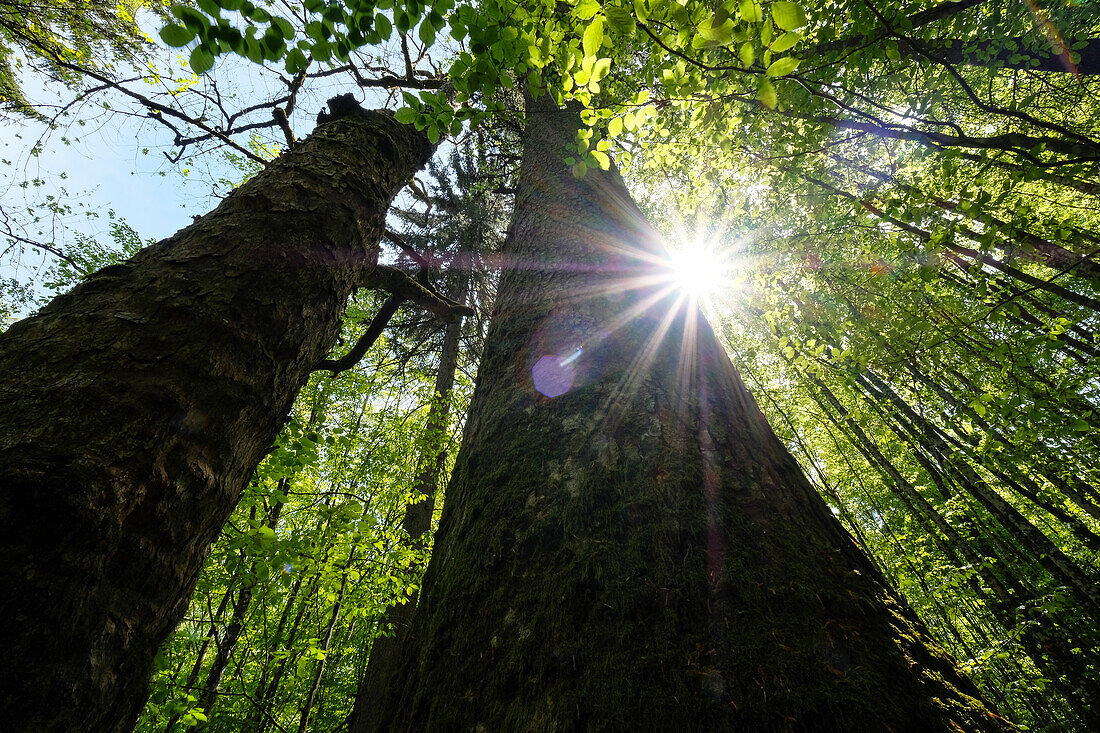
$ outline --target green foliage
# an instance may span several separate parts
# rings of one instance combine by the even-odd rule
[[[402,542],[401,520],[409,493],[431,379],[420,370],[400,372],[387,350],[377,350],[370,371],[349,372],[337,380],[319,375],[304,392],[275,448],[257,472],[206,565],[188,615],[159,653],[152,696],[137,730],[163,730],[170,720],[182,727],[207,715],[211,730],[238,730],[273,719],[285,727],[296,725],[299,709],[319,664],[324,660],[323,703],[313,711],[312,722],[319,729],[335,729],[346,716],[355,692],[356,673],[375,635],[386,632],[373,624],[387,605],[402,600],[416,589],[426,553]],[[247,588],[252,596],[243,618],[243,630],[212,709],[195,709],[216,651],[209,642],[212,627],[225,632],[234,600]],[[334,637],[326,645],[323,630],[332,613],[338,616]],[[272,528],[270,518],[274,507],[280,506],[279,520]],[[358,311],[369,318],[371,307]]]
[[[135,0],[131,2],[110,2],[106,0],[45,0],[33,3],[22,0],[6,0],[0,7],[0,109],[37,117],[41,115],[26,102],[18,81],[19,72],[25,65],[44,71],[53,79],[72,85],[82,84],[83,80],[67,63],[93,64],[102,72],[109,72],[115,62],[129,63],[142,59],[151,47],[149,40],[136,26],[135,16],[143,10],[162,12],[163,4],[158,0]]]

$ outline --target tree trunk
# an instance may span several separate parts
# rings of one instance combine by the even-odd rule
[[[529,112],[523,170],[504,260],[523,264],[504,273],[467,426],[416,617],[378,729],[391,731],[533,730],[952,731],[1008,730],[892,591],[807,483],[795,462],[771,431],[704,320],[652,281],[663,249],[616,174],[592,170],[578,182],[562,162],[576,126],[573,115],[540,109]]]
[[[320,648],[323,655],[315,664],[311,684],[301,708],[297,733],[306,733],[315,697],[320,687],[326,664],[327,655],[331,644],[335,627],[339,618],[347,586],[349,568],[354,560],[355,546],[350,551],[342,574],[340,587],[324,634],[324,638]]]
[[[257,563],[254,559],[245,579],[233,584],[239,586],[238,596],[220,644],[217,645],[217,651],[206,678],[205,684],[197,706],[210,718],[218,698],[222,678],[245,626],[247,614],[250,608],[255,589],[257,573]],[[268,513],[265,525],[272,530],[276,529],[283,507],[283,502],[277,502]],[[286,493],[290,481],[285,478],[279,481],[279,490]]]
[[[0,670],[0,720],[13,731],[129,730],[144,701],[152,661],[158,646],[181,618],[206,554],[253,471],[272,444],[297,392],[336,339],[347,294],[370,279],[389,201],[430,154],[426,140],[388,115],[354,109],[326,124],[195,223],[119,265],[104,268],[30,318],[13,325],[0,339],[0,616],[4,618]]]

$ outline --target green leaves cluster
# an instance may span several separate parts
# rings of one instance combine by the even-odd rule
[[[383,0],[351,3],[346,5],[327,3],[322,0],[305,0],[303,7],[308,19],[304,24],[298,24],[248,0],[197,0],[198,8],[183,4],[173,6],[171,12],[178,21],[161,28],[160,37],[168,46],[181,47],[196,42],[190,54],[190,67],[198,74],[208,71],[219,54],[232,53],[245,57],[256,63],[283,61],[286,71],[293,75],[303,72],[313,63],[346,62],[353,50],[386,42],[396,30],[404,34],[416,27],[419,38],[429,47],[446,26],[445,14],[454,6],[452,0],[440,0],[430,5],[416,0],[403,1]]]

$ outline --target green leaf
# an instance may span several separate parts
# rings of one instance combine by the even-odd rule
[[[628,8],[618,6],[608,6],[604,11],[607,18],[608,25],[610,29],[619,34],[625,36],[631,36],[635,33],[636,27],[635,18]]]
[[[220,12],[221,8],[219,7],[218,3],[213,0],[194,0],[200,9],[213,18],[216,19],[220,16]]]
[[[608,132],[611,137],[617,137],[622,133],[623,127],[623,123],[622,119],[618,117],[615,117],[608,121]]]
[[[609,170],[610,166],[610,157],[604,152],[597,150],[591,152],[592,157],[597,161],[602,170]]]
[[[201,45],[193,49],[189,58],[189,64],[194,73],[201,75],[212,68],[214,64],[214,57],[212,53]]]
[[[600,8],[599,0],[580,0],[574,8],[572,14],[581,20],[588,20],[595,16]]]
[[[284,64],[288,73],[295,75],[305,70],[308,66],[308,61],[302,51],[297,48],[293,48],[287,54]]]
[[[292,39],[295,35],[294,29],[290,22],[284,18],[277,16],[272,16],[271,21],[271,27],[277,29],[282,38],[287,39]]]
[[[381,13],[377,13],[375,19],[375,29],[381,38],[384,40],[390,37],[392,30],[392,24],[388,17]]]
[[[771,11],[772,17],[776,25],[781,29],[787,31],[793,31],[807,24],[807,19],[803,10],[798,4],[784,0],[778,0],[771,5]]]
[[[436,37],[436,32],[433,26],[428,22],[422,22],[419,27],[418,35],[427,48],[433,45]]]
[[[776,92],[773,86],[767,77],[761,77],[760,83],[758,88],[757,99],[766,106],[771,109],[776,109],[778,100]]]
[[[742,0],[739,7],[740,16],[745,21],[751,23],[758,23],[762,21],[763,17],[763,8],[757,0]]]
[[[266,23],[270,20],[271,16],[267,11],[262,8],[256,7],[251,5],[245,6],[248,9],[241,11],[244,16],[257,23]]]
[[[602,18],[595,18],[588,26],[584,32],[582,40],[583,44],[584,57],[593,57],[597,55],[602,45],[604,34],[604,22]]]
[[[264,62],[264,56],[262,46],[255,38],[245,38],[245,54],[252,62],[259,64]]]
[[[437,144],[440,138],[440,131],[437,125],[433,123],[427,129],[427,135],[430,141],[433,145]]]
[[[169,24],[160,29],[159,33],[160,37],[168,46],[175,47],[180,47],[189,43],[194,39],[196,34],[191,30],[179,25],[173,24]]]
[[[209,28],[210,24],[208,19],[202,13],[191,7],[184,5],[176,5],[171,8],[171,13],[181,21],[189,29],[197,33],[203,33]]]
[[[767,68],[767,75],[774,77],[784,76],[793,72],[799,64],[800,60],[796,58],[788,56],[775,61]]]
[[[799,33],[788,32],[781,35],[771,43],[770,49],[776,53],[782,53],[792,48],[800,42],[801,38]]]
[[[750,41],[741,45],[739,49],[739,58],[743,66],[746,68],[750,67],[754,63],[755,57],[753,43]]]
[[[699,29],[699,36],[700,36],[716,45],[727,45],[733,40],[735,27],[732,21],[728,20],[718,26],[711,26],[704,22]]]
[[[402,107],[397,110],[395,114],[395,119],[402,124],[409,124],[413,122],[417,114],[416,110],[409,107]]]
[[[588,168],[587,164],[582,160],[573,165],[571,171],[575,179],[582,179],[586,175]]]
[[[592,80],[597,81],[601,80],[608,74],[611,67],[611,58],[601,58],[595,62],[591,76]]]
[[[311,48],[311,56],[318,61],[326,62],[332,57],[332,49],[330,44],[326,41],[320,41],[313,44]]]

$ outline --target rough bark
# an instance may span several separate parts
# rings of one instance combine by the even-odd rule
[[[0,720],[13,731],[129,730],[144,700],[155,650],[182,616],[206,554],[254,469],[273,442],[297,392],[336,339],[347,294],[369,280],[390,199],[429,156],[430,146],[422,137],[387,114],[355,109],[331,120],[193,224],[121,264],[105,268],[0,337],[0,618],[4,618],[0,670]]]
[[[967,731],[1008,730],[896,596],[828,510],[770,429],[704,320],[641,280],[628,287],[631,275],[654,274],[651,262],[663,249],[615,173],[592,172],[577,182],[562,163],[573,128],[570,115],[540,109],[529,113],[523,170],[505,257],[524,266],[504,273],[466,430],[417,613],[378,729],[390,731],[518,730]],[[535,389],[531,370],[546,355],[555,359],[565,393],[550,399]]]

